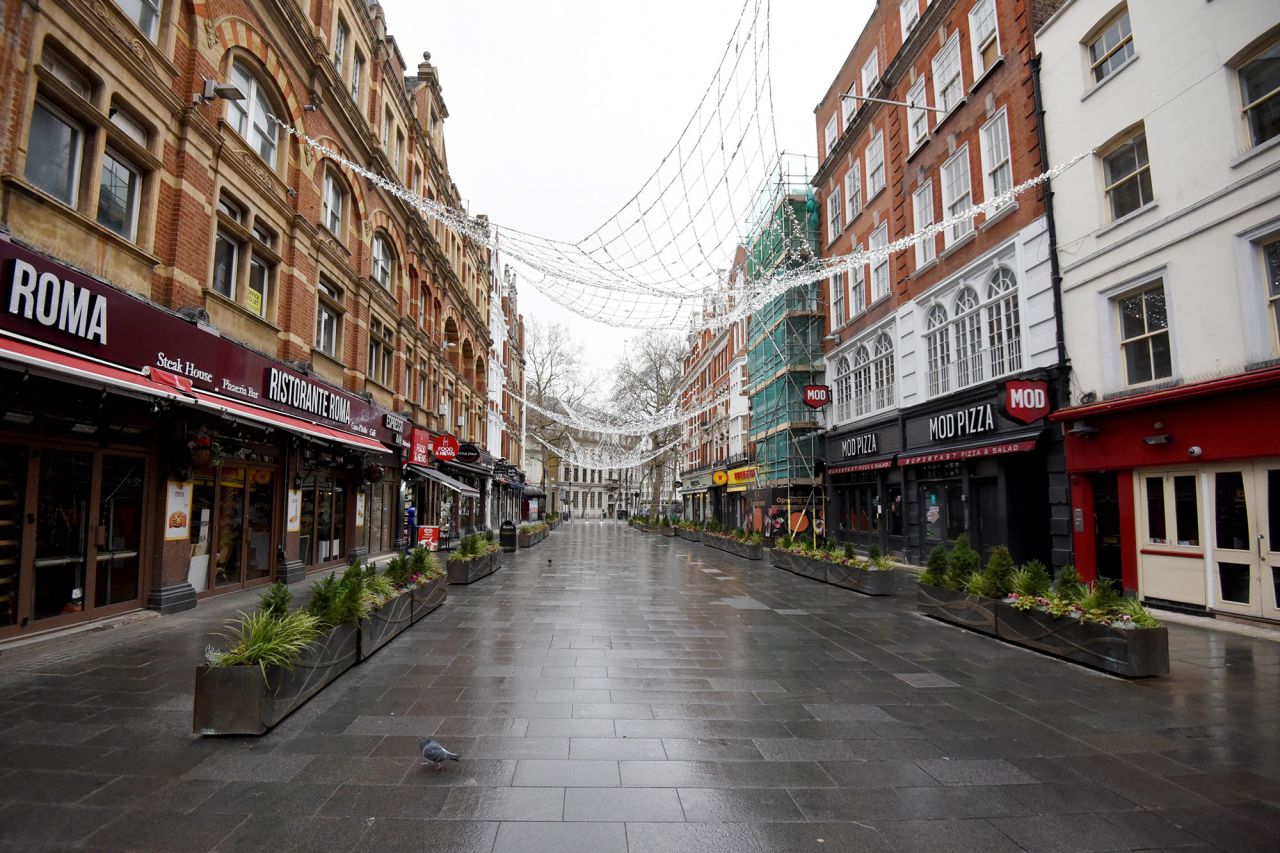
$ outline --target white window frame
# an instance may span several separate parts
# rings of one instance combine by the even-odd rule
[[[358,49],[353,52],[353,60],[350,90],[353,99],[358,105],[360,102],[360,95],[363,73],[365,65],[365,60]]]
[[[388,239],[384,233],[378,232],[374,234],[372,249],[372,268],[373,278],[387,291],[392,291],[392,276],[393,260]]]
[[[932,180],[928,179],[912,194],[912,208],[914,229],[917,234],[934,223],[934,205]],[[917,271],[936,259],[936,235],[929,235],[919,240],[915,245],[915,261]]]
[[[1236,71],[1242,108],[1241,117],[1247,146],[1252,148],[1280,137],[1280,133],[1264,139],[1256,138],[1250,118],[1251,111],[1262,109],[1270,101],[1273,108],[1280,99],[1280,82],[1275,88],[1251,101],[1247,100],[1249,95],[1245,90],[1245,81],[1242,73],[1246,67],[1261,60],[1265,55],[1280,53],[1280,39],[1274,39],[1252,53],[1248,59],[1238,65]]]
[[[960,49],[959,32],[957,31],[933,58],[931,63],[934,77],[934,94],[935,106],[945,114],[949,114],[958,104],[964,100],[965,94],[962,65],[960,59]]]
[[[244,307],[250,312],[261,319],[269,319],[273,285],[273,277],[275,266],[272,262],[256,253],[251,253],[249,261],[248,276],[246,282],[245,294],[246,298]],[[254,284],[255,276],[255,268],[260,271],[260,277],[261,289],[255,288]],[[255,298],[250,294],[257,294],[258,304],[256,311],[251,302]]]
[[[1023,364],[1023,353],[1017,277],[1008,266],[1000,265],[995,268],[986,280],[987,287],[985,317],[987,333],[989,378],[993,379],[1020,371]]]
[[[868,306],[866,295],[866,265],[859,264],[852,269],[850,280],[850,316],[855,317],[864,312]],[[855,254],[862,251],[862,246],[858,245],[852,249]]]
[[[918,22],[920,16],[918,0],[900,0],[899,5],[900,21],[902,37],[902,41],[905,42],[910,32]]]
[[[67,188],[70,194],[69,198],[61,196],[48,188],[35,183],[30,174],[31,166],[48,160],[47,156],[39,156],[34,153],[41,148],[40,140],[30,140],[30,134],[34,126],[34,119],[29,123],[28,132],[29,141],[24,174],[28,182],[69,207],[78,208],[81,197],[81,172],[84,160],[84,149],[86,138],[85,127],[79,122],[74,120],[51,102],[43,98],[37,98],[32,111],[40,110],[69,129],[74,135],[70,161],[67,165],[71,174]],[[61,174],[67,171],[59,169]]]
[[[109,146],[103,153],[102,168],[103,172],[99,174],[98,199],[98,208],[95,215],[96,221],[105,228],[132,242],[136,240],[143,178],[143,172],[129,160],[121,155]],[[123,231],[118,231],[102,220],[103,182],[108,159],[130,176],[131,195],[126,201],[127,206],[125,227]]]
[[[928,139],[930,129],[929,124],[929,110],[918,107],[928,107],[926,91],[926,77],[922,74],[911,87],[907,96],[907,103],[914,106],[907,106],[907,119],[909,135],[909,146],[912,151]]]
[[[345,53],[350,31],[343,17],[338,15],[336,21],[334,44],[333,66],[335,71],[340,79],[345,78]]]
[[[856,97],[857,93],[857,85],[855,81],[840,99],[841,103],[841,116],[844,126],[847,127],[855,117],[858,110],[858,101]]]
[[[852,370],[853,400],[854,417],[859,417],[873,412],[873,394],[871,360],[870,347],[864,342],[855,349]]]
[[[860,161],[854,161],[845,175],[845,190],[847,213],[847,222],[851,224],[863,208],[861,165]]]
[[[238,273],[242,241],[226,228],[218,228],[215,234],[215,245],[213,263],[213,274],[210,281],[210,290],[232,301],[236,300],[238,285]],[[227,268],[229,272],[229,292],[224,292],[218,289],[216,279],[218,260],[218,246],[219,240],[230,247],[230,262]]]
[[[872,377],[874,411],[882,411],[896,406],[896,366],[895,357],[896,349],[893,336],[889,330],[883,330],[873,339],[872,362]]]
[[[122,10],[144,34],[151,41],[155,42],[158,32],[158,25],[162,14],[161,0],[116,0]]]
[[[837,116],[833,114],[830,118],[825,128],[824,135],[824,141],[825,149],[824,156],[830,156],[838,140],[838,120]]]
[[[846,312],[846,273],[841,271],[834,274],[828,279],[831,296],[831,327],[833,331],[844,325],[849,318]]]
[[[862,86],[863,93],[869,95],[879,83],[880,75],[878,56],[878,48],[873,48],[871,53],[867,59],[863,64],[860,77]]]
[[[1086,56],[1089,63],[1089,76],[1094,86],[1100,85],[1128,64],[1134,56],[1134,46],[1131,20],[1127,5],[1122,6],[1102,24],[1094,29],[1086,44]],[[1113,28],[1117,29],[1118,41],[1109,48],[1105,48],[1104,41]],[[1118,54],[1124,54],[1119,64],[1111,64],[1111,60]],[[1102,43],[1104,48],[1101,54],[1095,55],[1095,47]],[[1122,32],[1121,21],[1126,22],[1127,33]]]
[[[871,273],[872,290],[871,297],[872,304],[889,294],[891,287],[889,264],[889,259],[886,254],[879,262],[873,263]],[[886,222],[873,232],[869,241],[869,250],[873,251],[887,246],[887,229],[888,223]]]
[[[1263,267],[1264,291],[1268,313],[1272,321],[1272,338],[1273,346],[1280,348],[1280,234],[1269,239],[1263,240],[1259,246]],[[1277,260],[1274,270],[1270,265],[1268,259],[1268,251],[1270,247],[1275,247]]]
[[[315,349],[331,358],[340,358],[344,312],[341,306],[342,292],[322,280],[317,289],[317,321]],[[329,321],[326,325],[326,317]]]
[[[376,383],[389,388],[393,375],[393,366],[395,347],[393,325],[384,321],[379,316],[375,315],[370,318],[368,352],[368,378]]]
[[[326,170],[323,183],[322,222],[325,228],[336,237],[341,237],[344,209],[345,193],[334,173],[330,170]]]
[[[828,243],[834,242],[842,233],[844,224],[842,220],[843,208],[843,202],[840,183],[836,182],[826,196],[826,210],[828,230]]]
[[[875,197],[886,186],[886,170],[884,156],[884,144],[883,131],[878,131],[868,145],[865,153],[867,198],[869,200]]]
[[[1144,282],[1141,286],[1114,297],[1114,302],[1121,361],[1121,369],[1126,387],[1139,387],[1170,380],[1175,374],[1168,304],[1164,277],[1158,277]],[[1130,346],[1145,346],[1151,359],[1152,378],[1134,381],[1130,374],[1126,348]],[[1123,318],[1123,302],[1135,298],[1141,298],[1144,332],[1126,339]],[[1148,323],[1145,295],[1158,289],[1165,302],[1165,326],[1153,330]],[[1169,354],[1169,374],[1157,375],[1156,366],[1152,341],[1159,335],[1165,336],[1167,350]]]
[[[954,361],[956,365],[956,389],[964,388],[983,382],[985,374],[982,341],[982,305],[981,298],[976,289],[969,285],[963,285],[954,298],[951,326],[954,331]]]
[[[972,206],[972,186],[967,143],[943,164],[941,174],[943,213],[943,219],[947,219]],[[973,219],[965,219],[944,230],[944,246],[948,248],[966,237],[973,232]],[[960,175],[953,175],[953,170],[963,165],[963,192],[958,192]]]
[[[979,79],[997,63],[1001,55],[999,29],[998,11],[994,0],[977,0],[968,14],[972,67],[975,79]],[[994,41],[995,53],[990,64],[985,63],[982,58],[983,50]],[[985,36],[979,32],[979,24],[988,17],[991,23],[991,31]]]
[[[1011,152],[1007,118],[1007,108],[1003,108],[980,129],[980,153],[983,170],[983,185],[984,201],[989,202],[997,196],[1012,190],[1013,182]],[[994,210],[1002,210],[1006,205],[1002,205]]]
[[[280,126],[267,119],[266,114],[272,111],[266,92],[254,71],[242,61],[238,59],[232,62],[231,81],[242,89],[243,100],[227,100],[227,116],[232,127],[271,168],[275,169],[279,148]],[[268,146],[267,154],[263,153],[264,145]],[[274,134],[266,132],[274,127]]]
[[[925,336],[927,355],[927,381],[929,398],[949,393],[951,386],[952,328],[945,305],[941,301],[932,305],[926,314],[926,325]]]
[[[1149,150],[1146,143],[1145,128],[1140,127],[1131,132],[1101,155],[1105,199],[1108,213],[1112,221],[1132,215],[1154,203],[1154,189],[1150,166]],[[1112,193],[1132,181],[1138,181],[1140,206],[1121,213],[1117,213],[1116,198]],[[1110,174],[1110,161],[1123,150],[1130,147],[1134,149],[1133,153],[1135,166],[1134,170],[1117,177]],[[1150,194],[1143,202],[1142,179],[1144,172]],[[1145,154],[1146,162],[1138,163],[1138,147],[1140,143]]]

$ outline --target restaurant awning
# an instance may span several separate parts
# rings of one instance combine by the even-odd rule
[[[344,444],[357,449],[379,453],[389,453],[388,449],[379,441],[345,432],[332,428],[202,391],[192,391],[197,406],[215,411],[233,418],[249,421],[282,429],[315,438]]]
[[[899,456],[896,464],[902,467],[919,464],[955,461],[1014,453],[1033,451],[1043,428],[1030,430],[1006,435],[995,441],[989,439],[950,446],[926,452],[904,453]]]
[[[434,481],[447,488],[457,492],[464,497],[479,498],[478,490],[450,477],[437,469],[415,465],[408,465],[405,470],[420,477]]]
[[[536,485],[526,483],[524,487],[524,493],[526,497],[545,497],[546,495],[545,491],[540,487]]]

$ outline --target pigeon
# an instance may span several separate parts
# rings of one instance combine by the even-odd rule
[[[425,737],[419,737],[419,744],[420,752],[423,759],[422,764],[433,763],[436,770],[442,769],[444,762],[449,760],[460,761],[460,756],[449,751],[435,740]]]

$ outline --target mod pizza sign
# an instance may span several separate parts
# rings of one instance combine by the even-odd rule
[[[1005,383],[1001,400],[1004,414],[1012,420],[1025,424],[1030,424],[1047,416],[1051,409],[1048,381],[1040,380],[1012,380]]]
[[[805,404],[815,409],[824,407],[831,402],[831,390],[830,386],[824,385],[816,385],[812,384],[804,386],[803,393],[803,399]]]

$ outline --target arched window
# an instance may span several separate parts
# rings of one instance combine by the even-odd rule
[[[322,221],[325,227],[335,236],[341,238],[346,200],[346,192],[342,182],[334,170],[330,168],[325,170],[323,181],[322,212]]]
[[[990,376],[995,377],[1020,370],[1022,366],[1019,313],[1017,297],[1016,279],[1011,271],[1000,266],[992,273],[988,284],[986,313],[988,333]]]
[[[852,405],[851,365],[847,357],[842,357],[837,364],[836,377],[836,388],[837,420],[842,421],[848,420],[852,413]]]
[[[981,322],[978,295],[974,289],[966,286],[962,288],[956,299],[953,325],[955,330],[956,384],[959,389],[983,381],[983,373]]]
[[[385,234],[380,232],[375,234],[373,241],[372,256],[372,268],[373,276],[384,289],[392,290],[392,274],[394,258],[389,242]]]
[[[275,112],[264,86],[244,62],[236,59],[231,66],[231,81],[244,95],[243,100],[227,100],[227,117],[232,126],[273,169],[276,164],[280,126],[269,119]]]
[[[893,406],[896,400],[895,389],[895,371],[893,338],[886,332],[882,332],[874,341],[874,357],[872,365],[875,410],[881,410]]]
[[[871,361],[870,353],[867,347],[864,345],[859,347],[855,353],[853,364],[853,383],[855,415],[867,414],[873,410],[872,404]]]
[[[945,307],[940,304],[934,304],[928,312],[926,338],[928,366],[928,386],[930,397],[950,391],[951,343],[947,326],[948,316]]]

